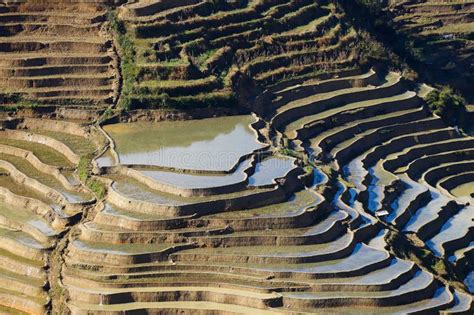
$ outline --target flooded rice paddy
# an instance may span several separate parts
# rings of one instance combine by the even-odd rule
[[[158,123],[145,123],[139,122],[135,123],[108,125],[103,128],[114,139],[121,164],[150,165],[181,169],[224,171],[232,169],[238,162],[240,157],[263,147],[264,145],[256,140],[256,133],[248,126],[256,120],[251,116],[235,116],[191,121],[162,122]]]

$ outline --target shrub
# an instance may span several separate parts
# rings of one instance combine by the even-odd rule
[[[434,90],[429,93],[426,98],[426,101],[431,111],[445,120],[449,124],[457,125],[459,122],[461,117],[466,111],[465,104],[466,106],[466,101],[460,96],[455,93],[450,87],[444,87],[439,90]]]
[[[407,40],[405,43],[405,51],[416,61],[422,63],[426,62],[426,55],[422,47],[417,46],[416,42],[412,40]]]
[[[372,11],[372,12],[376,12],[381,11],[384,7],[383,1],[379,0],[356,0],[356,2],[368,9]]]
[[[368,32],[364,31],[360,31],[359,34],[360,41],[359,39],[358,47],[360,51],[361,57],[361,63],[371,63],[372,61],[368,59],[388,61],[389,57],[389,53],[385,47],[381,43],[371,36]]]

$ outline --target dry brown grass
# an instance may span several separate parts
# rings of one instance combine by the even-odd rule
[[[94,1],[86,0],[25,0],[25,2],[20,4],[17,11],[23,13],[34,11],[57,10],[62,12],[73,13],[77,12],[82,13],[99,13],[105,9],[100,5],[100,2],[105,3],[110,2],[107,0],[98,0]]]

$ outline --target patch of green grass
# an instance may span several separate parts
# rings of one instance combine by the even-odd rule
[[[87,187],[92,191],[93,191],[96,196],[100,199],[104,198],[106,192],[105,185],[101,182],[97,180],[90,178],[86,181],[86,183]]]
[[[233,92],[229,91],[217,91],[219,92],[201,93],[196,95],[171,97],[166,93],[162,93],[157,95],[148,95],[136,94],[130,97],[130,104],[132,109],[138,108],[161,109],[173,108],[178,109],[206,108],[227,107],[232,107],[237,104],[237,100]]]
[[[340,175],[339,175],[337,180],[342,183],[348,188],[355,188],[355,185],[352,183],[347,181]]]
[[[35,155],[43,162],[49,165],[71,168],[73,165],[66,157],[59,152],[43,144],[20,140],[10,139],[1,137],[0,140],[0,144],[8,145],[14,147],[30,151]]]
[[[46,130],[35,130],[35,133],[43,135],[54,139],[59,141],[63,143],[67,146],[73,151],[77,154],[82,155],[90,154],[97,150],[94,144],[91,140],[81,136],[73,135],[68,133]]]
[[[42,267],[44,264],[44,262],[40,260],[32,260],[28,258],[16,255],[4,249],[0,249],[0,256],[16,261],[23,264],[30,265],[36,267]]]
[[[82,156],[80,159],[77,170],[78,171],[78,175],[81,181],[85,182],[89,176],[90,168],[90,158],[86,157],[87,156]]]
[[[82,156],[80,159],[77,170],[80,180],[85,183],[88,188],[95,194],[98,199],[102,199],[105,195],[106,191],[105,185],[101,182],[91,177],[91,166],[92,156]]]
[[[29,99],[25,99],[21,94],[15,93],[0,93],[0,104],[2,104],[0,107],[0,111],[6,112],[9,111],[15,111],[21,108],[36,108],[42,105]]]
[[[209,77],[192,80],[150,80],[142,82],[139,86],[142,88],[148,93],[156,91],[162,91],[183,90],[183,92],[191,93],[195,93],[201,90],[206,89],[208,85],[212,85],[217,83],[217,78],[214,76],[209,76]]]
[[[431,266],[434,271],[438,274],[445,274],[447,273],[446,268],[446,266],[443,260],[439,259],[437,260],[436,260],[434,264]]]
[[[294,150],[291,149],[287,147],[284,147],[280,149],[280,153],[284,155],[286,155],[292,157],[299,158],[300,156],[300,154]]]
[[[217,49],[210,49],[193,58],[195,65],[201,68],[211,56],[215,53]]]

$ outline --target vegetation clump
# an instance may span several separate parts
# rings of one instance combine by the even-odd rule
[[[80,180],[96,195],[98,199],[104,198],[106,191],[105,185],[101,182],[91,176],[91,166],[92,156],[81,156],[78,166],[77,171]]]
[[[32,100],[26,98],[22,95],[19,93],[6,93],[4,94],[0,94],[0,111],[13,111],[17,110],[21,108],[36,108],[40,106],[41,105]]]
[[[119,47],[119,50],[121,57],[122,91],[120,100],[118,106],[124,109],[130,109],[131,103],[131,95],[135,92],[134,89],[135,79],[138,74],[138,68],[136,67],[135,54],[136,54],[134,44],[126,31],[124,23],[119,20],[113,10],[109,10],[107,16]]]
[[[447,87],[442,87],[444,88],[432,90],[426,97],[426,101],[431,111],[445,120],[448,124],[453,125],[460,125],[464,124],[464,116],[466,112],[466,101],[460,96],[454,92],[451,88]]]

